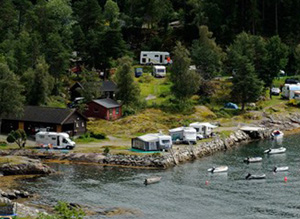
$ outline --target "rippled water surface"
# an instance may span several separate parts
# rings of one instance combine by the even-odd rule
[[[225,219],[240,218],[300,218],[300,135],[292,135],[284,138],[282,145],[287,148],[287,153],[276,155],[263,155],[263,151],[275,144],[270,141],[256,142],[230,150],[225,153],[221,152],[211,156],[164,171],[152,170],[143,170],[108,168],[91,165],[53,165],[54,168],[63,174],[22,181],[25,189],[41,194],[40,202],[46,204],[55,204],[58,200],[62,200],[102,208],[118,207],[131,209],[141,213],[134,217],[122,215],[112,218],[137,218],[156,219],[213,218],[221,218]],[[206,169],[218,165],[229,165],[229,170],[227,174],[208,174]],[[142,181],[146,178],[153,175],[162,176],[162,180],[156,184],[144,186]],[[248,156],[263,156],[263,163],[249,164],[243,163],[243,159]],[[254,180],[248,181],[244,179],[248,172],[255,174],[265,173],[268,177],[263,180]],[[289,166],[289,172],[278,173],[274,174],[271,169],[276,165],[281,166]],[[96,216],[95,218],[107,218],[104,216]],[[287,182],[283,181],[286,175]]]

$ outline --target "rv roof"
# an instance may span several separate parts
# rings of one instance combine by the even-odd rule
[[[165,54],[169,55],[169,52],[159,51],[141,51],[141,53],[158,53]]]
[[[204,126],[212,128],[217,128],[218,126],[213,125],[207,122],[201,122],[203,123],[197,122],[193,123],[191,123],[190,126],[193,127],[199,127]]]
[[[70,136],[66,133],[60,132],[62,133],[53,132],[49,132],[41,131],[36,134],[37,135],[47,135],[45,134],[50,135],[57,135],[58,134],[65,137],[69,137]]]
[[[169,137],[168,135],[164,135],[159,133],[151,133],[141,136],[140,136],[136,138],[143,140],[141,141],[153,141],[157,140],[159,136],[162,137]]]
[[[196,130],[192,127],[177,127],[179,128],[170,129],[169,132],[176,132],[184,130],[191,131],[195,131],[196,133]]]
[[[152,66],[156,69],[166,69],[166,67],[164,66]]]

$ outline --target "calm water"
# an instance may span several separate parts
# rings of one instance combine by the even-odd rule
[[[23,181],[25,189],[41,194],[40,202],[48,204],[54,204],[59,200],[94,206],[96,209],[102,207],[106,208],[115,207],[127,208],[141,212],[141,216],[120,216],[112,218],[137,218],[156,219],[213,218],[287,218],[300,218],[300,135],[284,137],[282,145],[287,148],[286,154],[266,156],[262,151],[272,146],[272,141],[257,142],[211,156],[164,171],[155,171],[108,168],[103,168],[98,166],[70,165],[52,165],[56,169],[64,174]],[[208,174],[206,170],[212,166],[229,165],[228,174]],[[156,175],[163,177],[160,183],[147,186],[143,185],[144,177]],[[255,180],[247,181],[243,179],[248,172],[257,174],[264,173],[268,176],[265,180]],[[249,165],[242,162],[246,156],[263,156],[263,162]],[[289,172],[272,174],[273,165],[284,166],[289,166]],[[106,218],[104,215],[88,218]],[[284,182],[285,175],[289,181]]]

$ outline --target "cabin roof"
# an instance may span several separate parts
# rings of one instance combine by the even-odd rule
[[[106,99],[99,99],[91,100],[96,103],[97,103],[97,104],[102,106],[108,109],[112,108],[116,108],[121,106],[121,104],[120,104],[116,101],[109,98],[104,98]]]
[[[55,124],[65,124],[70,117],[74,114],[77,114],[82,117],[86,120],[88,120],[86,118],[74,109],[64,108],[41,107],[42,106],[25,106],[24,109],[23,115],[19,117],[12,115],[5,117],[1,118],[3,119],[10,120],[14,120],[28,122],[48,123]]]

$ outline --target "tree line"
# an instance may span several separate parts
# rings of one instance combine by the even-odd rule
[[[226,1],[218,0],[190,0],[186,1],[172,0],[161,1],[157,0],[55,0],[0,0],[0,84],[0,116],[6,112],[18,112],[23,103],[34,105],[45,105],[50,95],[58,96],[66,92],[66,87],[70,83],[68,70],[71,66],[72,51],[76,51],[85,69],[89,70],[98,69],[105,72],[108,78],[108,69],[117,65],[116,59],[126,56],[132,57],[137,61],[140,50],[153,50],[172,51],[191,55],[187,60],[183,57],[178,58],[196,66],[201,89],[191,89],[191,91],[205,94],[208,81],[218,75],[236,73],[236,80],[240,74],[254,75],[255,84],[271,87],[273,78],[277,75],[279,70],[284,69],[297,74],[299,70],[300,48],[298,44],[300,37],[299,30],[300,21],[299,16],[300,0],[275,1],[267,0],[230,0]],[[172,90],[174,94],[179,93],[180,85],[176,85],[176,81],[183,83],[173,75],[171,79],[174,84]],[[180,75],[187,66],[179,66],[174,62],[173,71]],[[234,84],[243,87],[239,78]],[[181,42],[174,50],[176,40]],[[188,78],[192,76],[177,76]]]

